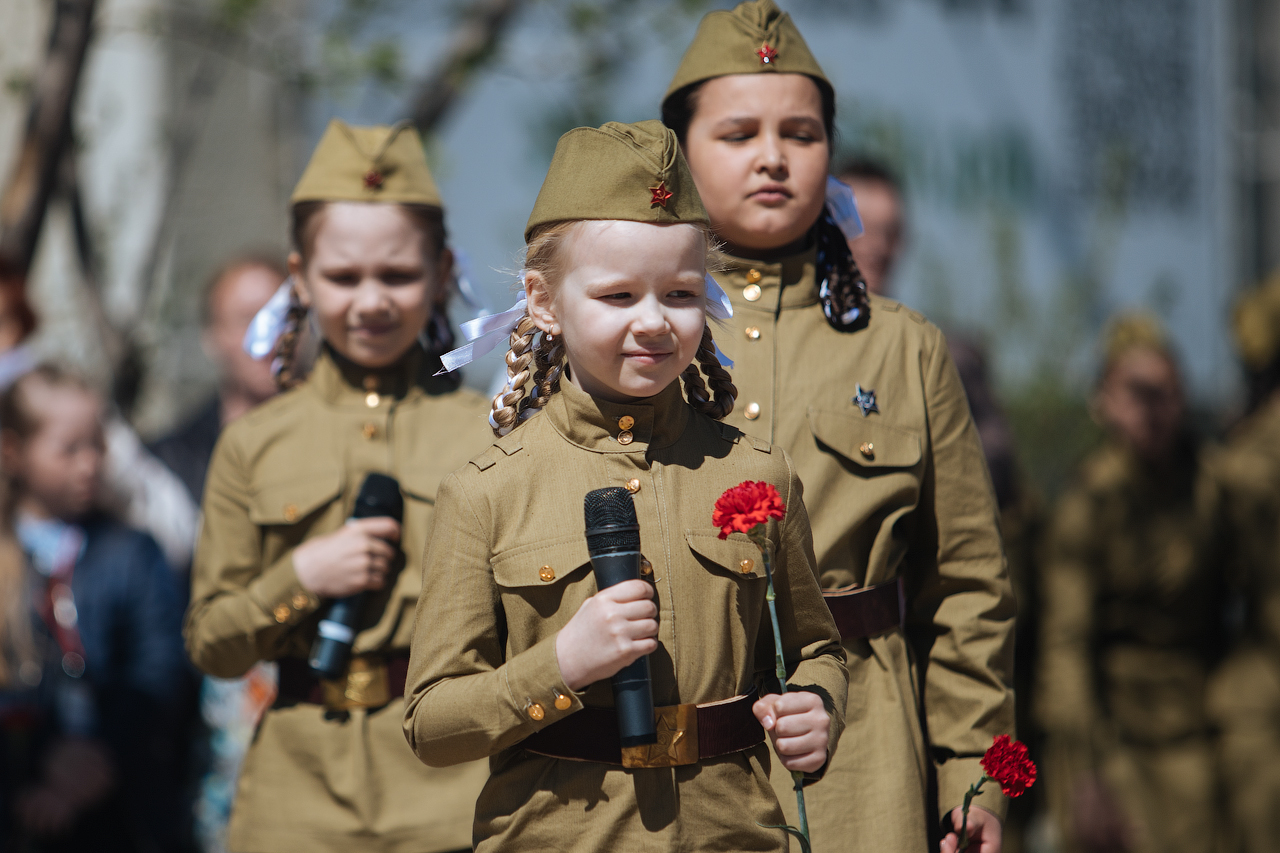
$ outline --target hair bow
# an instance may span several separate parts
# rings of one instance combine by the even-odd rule
[[[864,229],[858,212],[853,191],[847,184],[833,176],[828,176],[826,187],[826,206],[832,217],[847,240],[852,240],[862,234]]]

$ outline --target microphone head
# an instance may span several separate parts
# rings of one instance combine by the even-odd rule
[[[607,487],[588,492],[584,499],[584,511],[588,551],[592,554],[602,554],[635,551],[640,551],[639,526],[632,495],[627,489],[619,487]]]
[[[395,478],[379,473],[369,473],[364,480],[354,506],[351,518],[390,517],[399,522],[403,520],[403,499],[398,482]]]

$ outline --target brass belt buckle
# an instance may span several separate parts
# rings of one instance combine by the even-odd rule
[[[326,708],[333,711],[346,711],[356,708],[382,707],[391,701],[387,664],[380,657],[354,657],[351,661],[345,678],[322,681]]]
[[[635,769],[644,768],[661,768],[688,765],[698,763],[699,753],[696,704],[683,704],[674,706],[664,706],[655,709],[656,726],[658,739],[656,744],[622,748],[622,763],[625,768]]]

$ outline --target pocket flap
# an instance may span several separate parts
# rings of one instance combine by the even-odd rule
[[[250,520],[259,525],[288,525],[301,521],[342,495],[342,477],[336,470],[326,473],[312,472],[287,481],[262,487],[252,496],[249,514]]]
[[[582,533],[509,549],[490,559],[495,581],[498,585],[508,588],[543,586],[554,586],[572,575],[576,576],[585,566],[589,571],[590,563],[585,537]]]
[[[747,535],[739,532],[731,533],[727,539],[719,539],[719,528],[687,529],[686,539],[689,546],[705,565],[741,577],[764,577],[765,573],[760,551]],[[774,548],[772,542],[767,542],[771,554]]]
[[[819,441],[859,466],[874,468],[913,467],[920,462],[922,452],[920,437],[907,431],[887,426],[873,419],[854,414],[823,411],[811,408],[807,413],[812,432]]]

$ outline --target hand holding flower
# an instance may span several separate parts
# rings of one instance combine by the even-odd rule
[[[786,770],[804,773],[815,773],[826,763],[830,718],[819,696],[811,692],[798,691],[784,694],[768,694],[753,704],[753,712],[773,741],[776,752]]]
[[[980,794],[984,784],[989,781],[997,782],[1006,796],[1013,798],[1023,795],[1034,783],[1037,775],[1036,765],[1029,759],[1027,747],[1005,735],[998,735],[981,760],[984,776],[965,793],[963,805],[952,811],[953,825],[960,825],[959,835],[953,832],[948,834],[941,844],[941,853],[964,853],[973,849],[976,843],[979,853],[1000,853],[1002,846],[1002,828],[998,818],[981,807],[974,814],[970,812],[972,798]]]

